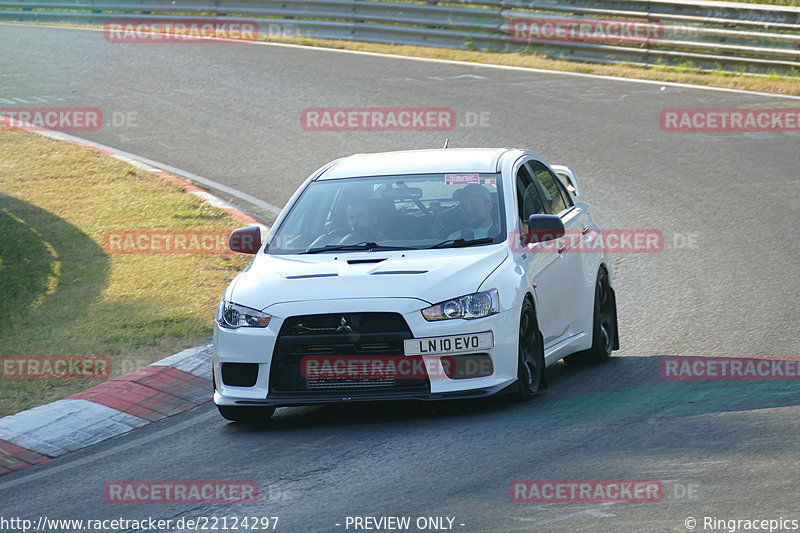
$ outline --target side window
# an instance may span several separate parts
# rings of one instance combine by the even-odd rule
[[[527,223],[528,219],[531,214],[544,214],[545,210],[530,174],[524,165],[519,170],[517,175],[516,184],[519,217],[523,228],[527,230]]]
[[[530,167],[532,173],[540,185],[543,197],[543,201],[547,213],[553,214],[557,214],[572,205],[567,192],[547,168],[542,163],[535,161],[529,161],[526,165]]]

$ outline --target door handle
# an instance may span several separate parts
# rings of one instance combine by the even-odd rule
[[[567,247],[567,245],[565,244],[561,244],[558,249],[558,253],[560,254],[566,251]]]
[[[582,235],[585,235],[589,233],[590,229],[591,228],[587,227],[582,229]]]

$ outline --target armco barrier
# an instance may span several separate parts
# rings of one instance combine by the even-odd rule
[[[699,0],[479,0],[456,0],[409,3],[369,0],[64,0],[13,2],[0,0],[0,20],[103,24],[108,21],[145,21],[149,19],[196,20],[199,16],[222,23],[244,16],[259,22],[260,34],[350,40],[500,51],[529,51],[550,57],[600,63],[630,63],[648,66],[690,65],[704,70],[717,69],[756,73],[773,72],[800,75],[800,7]]]

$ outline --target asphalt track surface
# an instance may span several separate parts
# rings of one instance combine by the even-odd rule
[[[664,355],[798,356],[798,213],[800,133],[669,133],[659,129],[662,108],[800,108],[798,100],[737,93],[272,46],[232,43],[112,44],[96,31],[0,26],[0,104],[6,105],[99,107],[106,117],[133,111],[137,123],[77,135],[204,176],[281,207],[307,174],[331,159],[352,153],[440,146],[448,136],[451,146],[515,146],[533,149],[551,163],[572,165],[601,225],[607,228],[654,228],[665,233],[665,250],[652,254],[619,254],[613,260],[622,348],[608,364],[574,369],[559,362],[549,369],[550,388],[526,404],[489,401],[349,405],[282,409],[264,426],[227,424],[210,403],[100,444],[0,478],[0,517],[101,518],[279,515],[277,530],[287,532],[344,532],[347,516],[454,517],[454,531],[686,531],[685,518],[698,519],[697,531],[712,531],[703,519],[799,519],[800,388],[797,381],[665,381],[658,372]],[[263,496],[251,505],[114,505],[103,502],[103,486],[108,480],[239,479],[257,481]],[[312,132],[300,127],[302,109],[328,106],[383,107],[452,107],[460,124],[449,132]],[[514,479],[660,479],[668,492],[660,503],[512,503],[508,486]],[[489,113],[484,126],[465,125],[479,113]],[[678,247],[691,233],[694,246]]]

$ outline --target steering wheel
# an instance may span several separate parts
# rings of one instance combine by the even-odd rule
[[[336,244],[354,244],[367,241],[374,241],[379,238],[379,237],[366,230],[362,228],[356,228],[356,229],[348,233],[341,238]]]
[[[309,248],[313,248],[327,245],[332,244],[339,244],[339,240],[348,234],[348,229],[341,228],[337,228],[329,232],[321,235],[314,240],[309,246]]]

